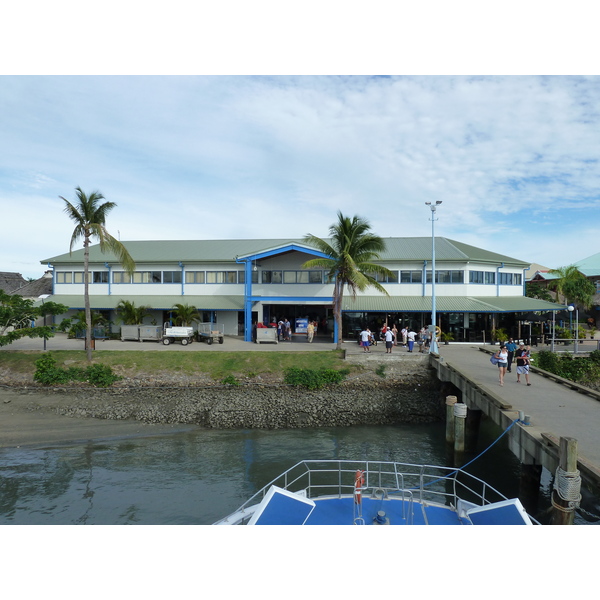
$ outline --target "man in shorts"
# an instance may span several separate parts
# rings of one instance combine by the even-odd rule
[[[366,328],[362,330],[360,334],[361,341],[361,345],[363,348],[363,352],[370,352],[370,343],[371,333],[368,327],[364,327]]]
[[[531,384],[529,380],[529,370],[530,356],[529,352],[525,347],[523,342],[521,342],[518,348],[515,352],[516,363],[517,367],[517,383],[520,383],[520,379],[521,375],[524,375],[527,386],[530,386]]]

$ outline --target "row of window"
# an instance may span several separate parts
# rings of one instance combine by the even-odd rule
[[[314,270],[264,270],[260,272],[262,284],[319,284],[328,283],[329,279],[326,271]],[[163,283],[182,284],[182,271],[140,271],[129,275],[123,271],[113,271],[113,282],[117,284],[140,283]],[[245,284],[245,271],[185,271],[185,284]],[[381,283],[423,283],[423,270],[392,271],[390,276],[375,274],[376,280]],[[464,270],[436,270],[436,283],[445,284],[449,283],[464,284]],[[496,284],[496,273],[487,271],[469,271],[469,283],[478,284]],[[73,272],[57,272],[55,276],[57,284],[72,283],[84,283],[83,270]],[[522,285],[522,274],[500,272],[498,279],[499,285]],[[91,271],[90,283],[109,284],[109,271]],[[252,283],[259,283],[259,271],[252,273]],[[431,283],[431,270],[426,272],[426,283]]]

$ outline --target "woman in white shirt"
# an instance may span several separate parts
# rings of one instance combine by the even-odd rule
[[[502,345],[499,350],[495,357],[498,361],[497,365],[499,369],[499,378],[500,386],[503,386],[504,380],[504,376],[506,373],[508,365],[508,350],[506,346]]]

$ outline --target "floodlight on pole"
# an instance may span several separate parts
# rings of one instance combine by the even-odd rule
[[[432,202],[425,202],[426,205],[430,207],[431,212],[432,232],[432,277],[431,282],[432,288],[432,301],[431,324],[432,329],[431,334],[431,339],[430,352],[438,352],[436,325],[437,318],[436,313],[435,277],[435,230],[434,225],[436,220],[436,210],[438,205],[442,204],[442,201],[436,201],[434,205]]]

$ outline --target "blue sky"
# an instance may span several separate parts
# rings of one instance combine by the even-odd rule
[[[98,190],[118,205],[108,216],[108,229],[122,240],[299,237],[309,233],[324,237],[338,210],[367,218],[380,236],[430,236],[430,212],[424,202],[441,200],[435,234],[550,267],[563,266],[599,252],[600,139],[599,76],[462,75],[419,75],[380,77],[369,75],[270,75],[285,70],[270,64],[263,74],[141,75],[153,69],[131,68],[140,75],[71,74],[87,71],[70,64],[47,75],[27,61],[20,72],[8,70],[0,77],[0,188],[3,230],[0,239],[0,271],[18,271],[26,277],[39,277],[45,269],[40,260],[68,251],[73,226],[64,213],[59,194],[73,200],[76,185],[88,192]],[[118,61],[105,68],[91,68],[90,73],[119,73]],[[228,62],[222,73],[236,73]],[[291,62],[290,72],[304,73]]]

